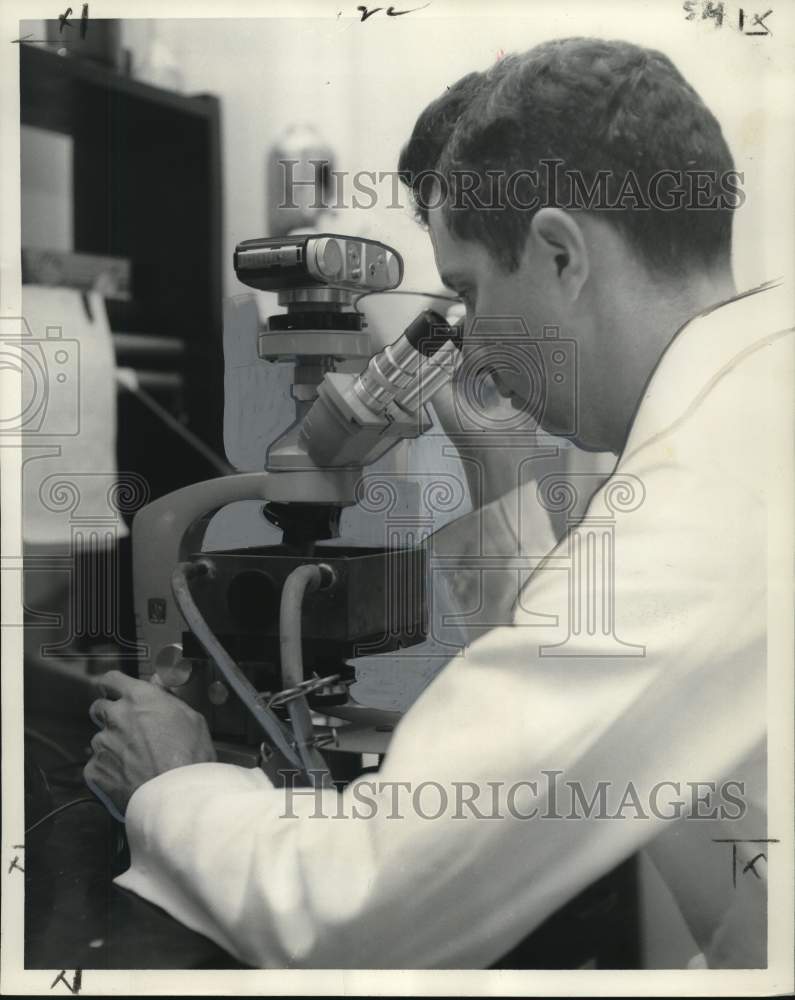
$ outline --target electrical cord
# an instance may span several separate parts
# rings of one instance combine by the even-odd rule
[[[58,765],[46,769],[45,774],[49,777],[52,775],[78,766],[83,767],[88,763],[89,757],[88,755],[82,758],[75,758]]]
[[[416,296],[459,303],[463,300],[458,296],[440,294],[423,291],[406,290],[402,289],[398,290],[387,290],[381,291],[375,290],[363,293],[356,298],[353,304],[355,312],[362,314],[357,305],[363,299],[375,295],[393,295]]]
[[[46,772],[45,776],[51,786],[61,788],[79,788],[81,789],[86,787],[85,781],[81,778],[53,777],[52,772]]]
[[[189,627],[232,689],[261,727],[272,744],[297,768],[303,769],[301,758],[293,747],[283,724],[275,714],[261,702],[257,692],[214,634],[202,615],[192,596],[189,583],[190,579],[207,574],[210,570],[205,562],[182,562],[174,568],[171,579],[172,590],[175,601]]]
[[[82,777],[70,777],[63,772],[79,767],[83,770],[88,762],[88,757],[81,759],[76,759],[69,762],[48,769],[43,772],[48,783],[52,786],[67,788],[85,788],[85,782]]]
[[[280,644],[282,675],[282,688],[297,688],[304,681],[301,641],[301,621],[304,595],[322,586],[331,571],[317,564],[304,564],[293,570],[286,579],[282,592],[280,611]],[[311,715],[305,695],[301,694],[290,699],[287,703],[289,716],[292,724],[297,748],[305,771],[317,783],[330,784],[330,773],[324,759],[314,745],[314,735]]]
[[[56,741],[35,729],[26,726],[24,729],[24,737],[37,742],[62,758],[69,764],[74,763],[74,760],[64,747]]]
[[[62,812],[75,806],[85,803],[90,803],[104,807],[103,803],[92,797],[82,797],[66,803],[52,810],[29,826],[25,831],[25,837],[44,823]]]
[[[87,758],[73,758],[61,744],[42,733],[30,727],[25,727],[24,731],[25,739],[36,742],[59,757],[63,759],[63,763],[40,769],[49,784],[64,787],[84,788],[84,782],[78,778],[62,777],[61,772],[77,767],[84,767],[87,762]]]
[[[117,371],[117,383],[137,398],[170,429],[205,459],[222,476],[233,474],[235,470],[230,464],[220,457],[197,436],[184,426],[170,413],[132,379],[128,377],[126,370],[123,374]]]

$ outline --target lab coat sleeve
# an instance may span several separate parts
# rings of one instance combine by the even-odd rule
[[[523,591],[512,625],[493,629],[438,674],[398,726],[383,768],[344,790],[291,796],[273,787],[262,773],[218,764],[199,764],[165,773],[137,789],[126,816],[133,865],[118,883],[144,896],[255,967],[486,967],[569,899],[659,833],[667,821],[694,807],[688,782],[722,782],[764,733],[765,521],[759,482],[749,488],[716,451],[710,433],[724,417],[730,380],[724,380],[677,428],[637,453],[592,502],[587,520],[560,545]],[[623,476],[630,486],[609,494]],[[589,566],[585,589],[575,582]],[[631,487],[641,502],[626,502]]]

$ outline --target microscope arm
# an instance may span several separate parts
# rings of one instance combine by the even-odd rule
[[[211,515],[230,503],[247,500],[290,502],[301,496],[311,496],[317,502],[341,503],[345,505],[351,502],[361,470],[335,470],[333,475],[314,469],[279,473],[259,472],[241,473],[193,484],[164,496],[142,508],[134,517],[132,533],[135,613],[138,637],[145,647],[139,663],[140,677],[150,677],[158,667],[173,666],[181,657],[180,638],[187,626],[176,606],[171,592],[171,575],[175,566],[191,551],[199,550],[204,532]]]
[[[194,523],[231,503],[242,500],[273,499],[272,475],[263,472],[237,474],[193,484],[171,493],[147,505],[135,515],[132,531],[135,612],[138,636],[145,646],[139,665],[140,677],[150,677],[159,665],[172,665],[177,655],[182,631],[187,628],[173,598],[171,590],[171,575],[175,566],[184,556],[184,540]],[[192,549],[196,547],[196,532],[191,532]]]

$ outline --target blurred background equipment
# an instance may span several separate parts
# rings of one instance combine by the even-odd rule
[[[130,264],[128,259],[94,254],[81,254],[64,252],[53,249],[43,250],[22,246],[22,284],[36,284],[48,286],[62,286],[83,291],[96,291],[105,298],[126,301],[130,301]]]
[[[154,497],[218,471],[216,467],[182,439],[174,425],[186,427],[219,456],[223,454],[221,436],[223,404],[221,236],[222,230],[220,107],[217,98],[207,95],[187,97],[128,78],[99,63],[75,56],[63,57],[47,46],[20,45],[20,97],[22,161],[22,234],[26,276],[51,285],[60,270],[62,286],[84,288],[90,269],[113,276],[113,295],[106,295],[105,306],[118,363],[137,372],[137,384],[175,419],[168,428],[125,382],[117,396],[118,424],[126,429],[117,442],[118,468],[144,476]],[[91,20],[87,38],[103,23]],[[108,278],[103,278],[100,291],[107,291]]]
[[[280,136],[269,147],[266,157],[266,230],[274,236],[282,236],[294,230],[312,228],[321,214],[334,201],[333,172],[336,160],[331,145],[324,140],[315,126],[307,123],[288,125]]]

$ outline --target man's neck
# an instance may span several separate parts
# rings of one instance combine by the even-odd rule
[[[721,273],[691,275],[686,282],[649,282],[643,294],[634,295],[625,302],[616,319],[614,343],[621,345],[623,376],[614,398],[610,426],[606,428],[610,450],[618,455],[623,448],[642,395],[662,356],[680,329],[702,312],[735,296],[736,288],[729,270]]]

